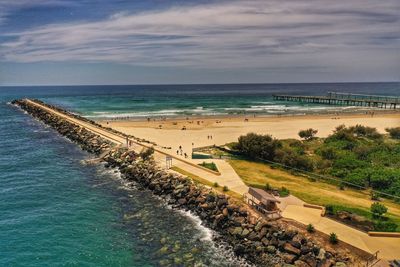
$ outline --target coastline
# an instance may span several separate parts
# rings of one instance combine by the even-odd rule
[[[267,117],[245,117],[240,116],[222,117],[169,118],[163,120],[143,120],[137,121],[129,120],[97,121],[97,123],[105,127],[110,127],[126,134],[138,137],[145,137],[150,143],[157,144],[157,148],[162,149],[166,152],[173,153],[182,147],[185,153],[190,157],[193,149],[216,145],[223,146],[229,143],[237,141],[240,136],[252,132],[260,134],[270,134],[274,137],[280,139],[299,139],[298,132],[303,129],[312,128],[318,130],[317,137],[325,137],[332,133],[337,126],[344,124],[348,126],[359,124],[375,128],[381,133],[385,133],[385,128],[390,127],[400,127],[400,112],[381,112],[373,114],[367,114],[311,115],[295,116]]]
[[[271,264],[271,261],[277,263],[282,260],[288,263],[293,263],[297,261],[310,261],[327,264],[327,267],[336,263],[354,259],[346,256],[331,248],[323,249],[302,234],[291,229],[285,229],[283,224],[275,222],[268,222],[260,217],[255,217],[253,213],[231,201],[229,196],[214,193],[211,189],[198,185],[186,177],[165,172],[150,161],[137,161],[137,157],[133,151],[128,151],[123,148],[114,148],[110,150],[104,144],[109,142],[96,135],[92,134],[60,117],[50,114],[44,110],[22,102],[14,102],[30,114],[56,129],[60,134],[65,136],[81,146],[85,150],[90,150],[96,152],[108,152],[105,157],[108,167],[118,168],[126,179],[134,181],[151,190],[157,195],[164,196],[173,207],[195,212],[207,226],[219,232],[227,242],[233,246],[236,255],[246,258],[256,264]]]
[[[82,116],[94,121],[120,121],[143,122],[147,122],[150,117],[150,121],[168,121],[201,120],[226,119],[235,119],[256,118],[260,119],[273,118],[309,117],[313,118],[314,117],[349,116],[363,116],[372,112],[376,115],[400,115],[400,109],[363,108],[365,109],[359,109],[325,110],[321,109],[313,112],[301,112],[297,113],[295,112],[273,113],[240,113],[224,114],[220,113],[199,115],[197,114],[192,114],[182,115],[182,114],[163,116],[164,115],[150,116],[137,116],[133,115],[125,116],[117,114],[101,116],[85,115],[81,114]]]

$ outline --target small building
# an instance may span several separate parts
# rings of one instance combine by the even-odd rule
[[[258,211],[263,214],[269,218],[273,219],[280,218],[281,216],[281,212],[277,205],[277,204],[281,202],[277,199],[271,194],[261,189],[250,187],[248,192],[244,194],[244,199],[246,203],[247,203]]]

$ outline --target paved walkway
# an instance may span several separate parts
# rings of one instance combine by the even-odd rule
[[[293,196],[290,196],[286,198],[279,198],[281,201],[280,207],[282,211],[282,216],[302,223],[306,225],[311,224],[318,230],[328,235],[333,232],[337,234],[339,239],[353,246],[371,253],[379,252],[378,257],[384,259],[391,260],[400,258],[400,238],[386,237],[372,237],[365,233],[325,217],[321,217],[321,210],[312,208],[303,207],[303,201]]]
[[[237,193],[242,195],[248,191],[248,186],[244,184],[242,180],[234,170],[229,163],[224,160],[216,159],[211,160],[217,165],[218,170],[222,175],[214,175],[206,172],[200,169],[193,167],[186,166],[181,162],[176,161],[173,165],[183,169],[202,178],[204,178],[212,183],[217,182],[221,186],[227,186],[229,190]],[[192,160],[193,163],[198,164],[208,160]]]

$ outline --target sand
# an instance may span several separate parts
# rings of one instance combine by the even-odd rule
[[[270,134],[279,139],[292,138],[299,138],[298,135],[299,130],[310,128],[318,129],[317,137],[325,137],[330,134],[339,125],[344,124],[348,126],[359,124],[377,128],[379,132],[384,133],[386,127],[400,127],[400,113],[393,113],[391,114],[377,114],[372,117],[371,115],[342,115],[338,116],[316,115],[281,117],[248,117],[246,121],[244,117],[213,117],[190,119],[172,119],[153,121],[107,121],[99,121],[102,125],[111,127],[125,133],[129,134],[155,142],[160,147],[172,147],[164,150],[174,154],[182,147],[183,152],[190,156],[192,148],[214,145],[223,145],[237,140],[239,136],[252,132],[263,134]],[[185,126],[186,130],[182,130]],[[212,135],[212,139],[208,137]]]

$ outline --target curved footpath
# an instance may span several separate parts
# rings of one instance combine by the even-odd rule
[[[365,233],[332,220],[321,216],[321,211],[304,207],[301,200],[289,200],[281,199],[282,203],[281,208],[283,212],[282,215],[286,218],[292,219],[306,225],[313,224],[316,229],[326,234],[334,232],[338,235],[339,239],[353,246],[373,254],[379,250],[379,258],[386,259],[393,259],[400,258],[400,238],[386,237],[372,237]],[[222,186],[226,186],[232,191],[241,195],[249,190],[230,165],[225,160],[214,160],[219,170],[220,175],[212,173],[197,165],[201,160],[185,160],[177,158],[176,156],[165,152],[156,150],[154,155],[156,160],[160,166],[165,166],[165,157],[168,155],[175,159],[173,165],[209,181],[212,183],[217,182]],[[82,127],[118,145],[124,145],[126,142],[126,138],[108,130],[70,116],[28,99],[26,99],[27,102],[43,109],[66,120]],[[137,151],[150,146],[136,142],[130,148]]]
[[[368,234],[325,217],[321,216],[321,210],[306,207],[298,205],[289,204],[284,208],[282,213],[283,217],[295,220],[306,225],[313,224],[316,229],[324,233],[328,234],[333,232],[337,234],[339,239],[353,246],[373,254],[379,250],[378,257],[387,260],[400,259],[400,238],[392,237],[377,237],[369,236]]]

